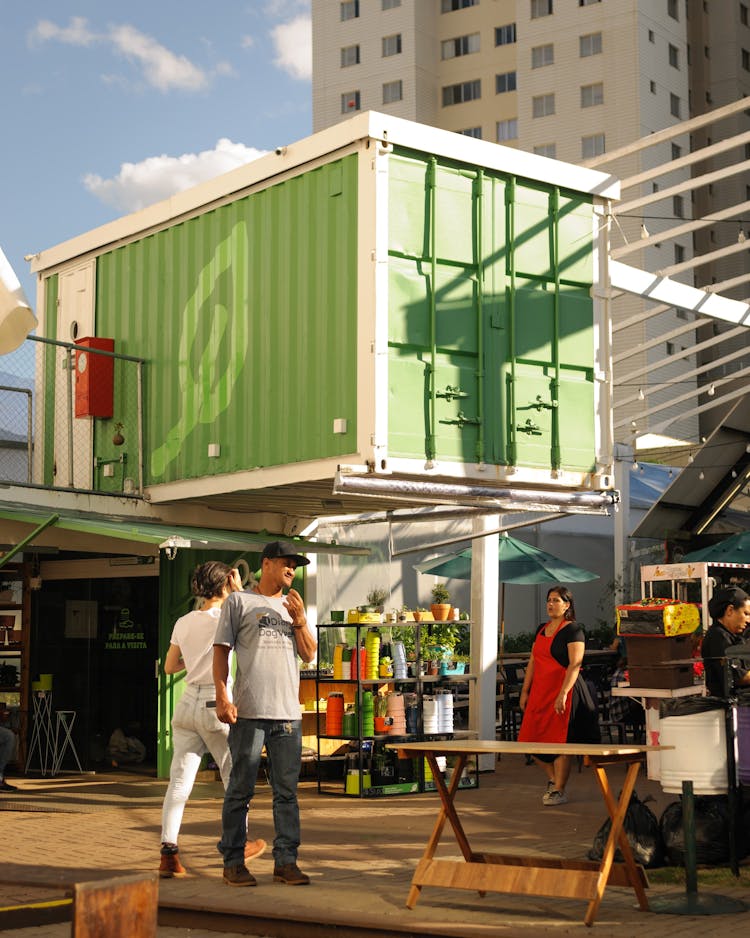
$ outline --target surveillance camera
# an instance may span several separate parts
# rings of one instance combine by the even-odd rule
[[[287,151],[287,147],[285,146],[275,147],[275,154],[279,156],[281,156],[285,155]]]

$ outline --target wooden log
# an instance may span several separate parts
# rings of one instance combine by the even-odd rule
[[[154,872],[74,884],[72,938],[100,938],[105,935],[109,938],[132,938],[135,934],[141,938],[157,938],[158,874]]]

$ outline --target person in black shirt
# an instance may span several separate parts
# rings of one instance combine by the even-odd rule
[[[736,687],[750,685],[750,671],[736,665],[731,666],[734,687],[725,688],[725,670],[724,659],[728,648],[743,641],[743,633],[750,623],[750,596],[740,588],[732,587],[719,589],[712,597],[708,604],[709,612],[713,621],[702,642],[701,653],[704,661],[706,686],[709,696],[724,697]]]

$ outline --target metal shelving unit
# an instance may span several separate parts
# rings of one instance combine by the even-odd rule
[[[316,701],[318,728],[317,756],[319,793],[360,798],[419,793],[435,790],[434,782],[425,776],[424,760],[408,759],[399,760],[396,752],[385,748],[386,744],[431,740],[466,738],[475,735],[465,730],[425,734],[423,700],[431,689],[449,689],[475,680],[475,676],[467,673],[438,675],[423,674],[422,627],[432,623],[410,622],[398,623],[415,629],[415,657],[412,666],[415,672],[405,678],[390,676],[364,678],[358,666],[356,678],[342,679],[316,674]],[[392,691],[414,694],[416,710],[410,721],[415,731],[397,735],[390,732],[367,735],[363,733],[362,698],[367,689],[375,696]],[[356,704],[356,733],[333,736],[326,734],[326,711],[320,708],[321,690],[328,693],[343,693],[345,706]],[[342,624],[341,622],[317,624],[319,648],[322,631],[335,628],[353,629],[355,634],[354,651],[357,655],[364,646],[364,637],[369,630],[382,628],[371,623]],[[461,787],[478,787],[478,774],[475,770],[460,781]],[[321,740],[340,742],[338,750],[331,754],[321,752]]]

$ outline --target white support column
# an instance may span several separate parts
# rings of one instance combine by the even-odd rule
[[[485,515],[472,520],[472,530],[476,536],[472,541],[471,610],[471,673],[477,676],[470,690],[469,727],[482,739],[494,740],[497,709],[496,702],[498,625],[499,537],[497,533],[481,536],[482,531],[498,530],[500,518],[496,515]],[[494,770],[494,755],[479,756],[479,770]]]
[[[624,584],[630,578],[628,540],[630,532],[629,508],[630,502],[630,476],[633,466],[634,453],[632,448],[626,444],[618,443],[615,447],[614,471],[615,475],[615,486],[620,492],[620,503],[614,507],[613,565],[614,583],[620,582]],[[620,593],[614,600],[618,603],[623,600]]]

